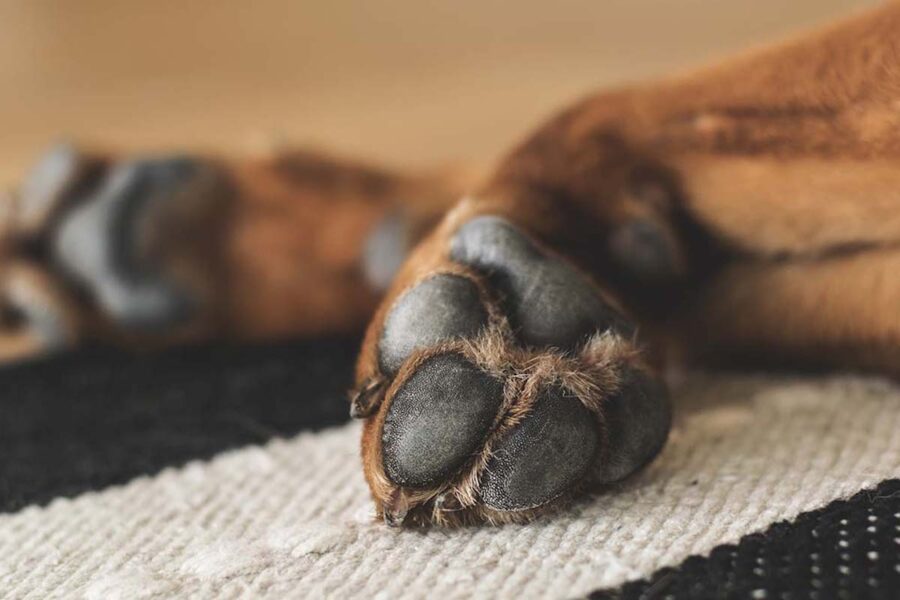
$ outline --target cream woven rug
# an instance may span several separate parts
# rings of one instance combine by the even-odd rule
[[[350,425],[226,453],[120,486],[0,516],[0,595],[5,598],[298,598],[302,597],[447,598],[570,598],[637,578],[752,532],[900,474],[900,387],[883,380],[848,377],[815,378],[725,377],[696,377],[676,392],[676,425],[665,452],[642,474],[557,516],[530,525],[456,530],[396,531],[374,522],[357,458],[358,424]]]

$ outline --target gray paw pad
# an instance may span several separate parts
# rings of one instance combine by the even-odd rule
[[[199,166],[188,158],[139,161],[118,167],[93,199],[80,206],[64,219],[55,240],[54,254],[57,262],[68,275],[91,291],[99,304],[122,326],[138,330],[155,329],[184,322],[194,313],[194,303],[188,292],[168,279],[140,243],[147,216],[173,197],[174,193],[194,176]]]
[[[599,443],[597,427],[589,410],[576,398],[566,395],[562,389],[555,387],[543,390],[538,397],[533,410],[518,427],[496,445],[484,475],[481,494],[486,505],[495,509],[509,511],[535,508],[561,495],[586,473],[593,462]]]
[[[486,272],[493,283],[506,294],[510,319],[520,338],[524,343],[535,346],[549,346],[564,349],[572,348],[596,331],[602,331],[611,328],[629,337],[633,331],[628,323],[600,298],[582,276],[567,264],[541,253],[533,243],[511,224],[502,218],[487,216],[476,218],[462,226],[451,241],[451,256],[454,260]]]
[[[408,379],[396,393],[386,416],[382,437],[382,449],[385,472],[390,480],[397,484],[410,487],[426,487],[443,481],[479,450],[499,410],[502,399],[502,384],[458,354],[445,354],[430,358]]]
[[[394,304],[386,318],[378,348],[380,366],[383,372],[390,374],[395,373],[409,356],[417,349],[428,347],[449,339],[459,337],[473,337],[487,323],[488,314],[480,299],[477,287],[471,280],[457,275],[438,274],[423,281],[404,293]]]
[[[604,402],[603,410],[608,436],[608,449],[596,478],[599,484],[621,480],[651,460],[661,449],[666,441],[671,424],[671,409],[666,387],[658,380],[636,370],[627,375],[619,393]]]
[[[407,221],[401,213],[391,213],[380,220],[370,231],[365,241],[362,262],[363,272],[367,281],[374,289],[382,292],[387,290],[406,258],[411,248],[412,242]]]

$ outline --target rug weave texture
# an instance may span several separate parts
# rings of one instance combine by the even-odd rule
[[[324,597],[571,597],[622,584],[767,527],[900,474],[900,388],[883,380],[852,377],[806,378],[719,376],[691,378],[675,395],[676,425],[665,451],[646,471],[557,515],[529,525],[453,530],[391,530],[374,521],[358,458],[359,425],[353,424],[234,450],[118,486],[0,516],[0,588],[10,598]]]

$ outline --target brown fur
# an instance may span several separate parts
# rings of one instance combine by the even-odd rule
[[[0,326],[8,332],[0,338],[0,362],[10,361],[22,356],[38,353],[50,342],[43,338],[40,331],[24,327],[15,320],[16,315],[8,311],[41,311],[53,307],[62,307],[58,314],[61,326],[60,337],[62,342],[72,342],[80,336],[79,324],[76,317],[77,313],[64,292],[59,285],[39,268],[26,261],[17,260],[4,263],[0,272]]]
[[[900,241],[900,3],[891,4],[818,32],[679,77],[588,98],[560,114],[512,152],[478,196],[482,211],[517,216],[518,222],[548,240],[595,273],[609,291],[619,297],[659,339],[679,347],[679,357],[704,357],[726,350],[736,360],[756,359],[770,351],[795,363],[898,371],[897,344],[898,296],[896,269],[886,253]],[[674,285],[638,288],[620,285],[615,266],[604,263],[603,237],[639,210],[669,227],[687,258],[683,277]],[[633,203],[634,188],[648,181],[662,186],[667,206]],[[593,224],[588,229],[544,224],[537,215],[553,212],[579,215]],[[703,341],[681,334],[688,322],[691,331],[712,331]],[[828,305],[828,319],[814,318],[823,302]],[[697,237],[707,238],[703,246],[691,248]],[[753,330],[752,341],[742,331]]]
[[[402,212],[412,228],[411,237],[418,238],[439,219],[456,196],[464,178],[453,172],[416,177],[404,176],[370,166],[331,158],[318,153],[296,151],[251,164],[235,163],[229,168],[239,197],[227,230],[223,264],[227,265],[226,326],[230,334],[241,339],[263,339],[290,335],[359,332],[373,312],[382,294],[367,282],[362,271],[363,246],[371,230],[390,213]]]

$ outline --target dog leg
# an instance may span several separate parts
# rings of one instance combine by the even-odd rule
[[[869,370],[900,376],[900,247],[893,246],[813,260],[766,261],[740,262],[728,267],[703,289],[679,326],[677,335],[682,353],[703,364],[741,363],[773,367],[808,367]]]

